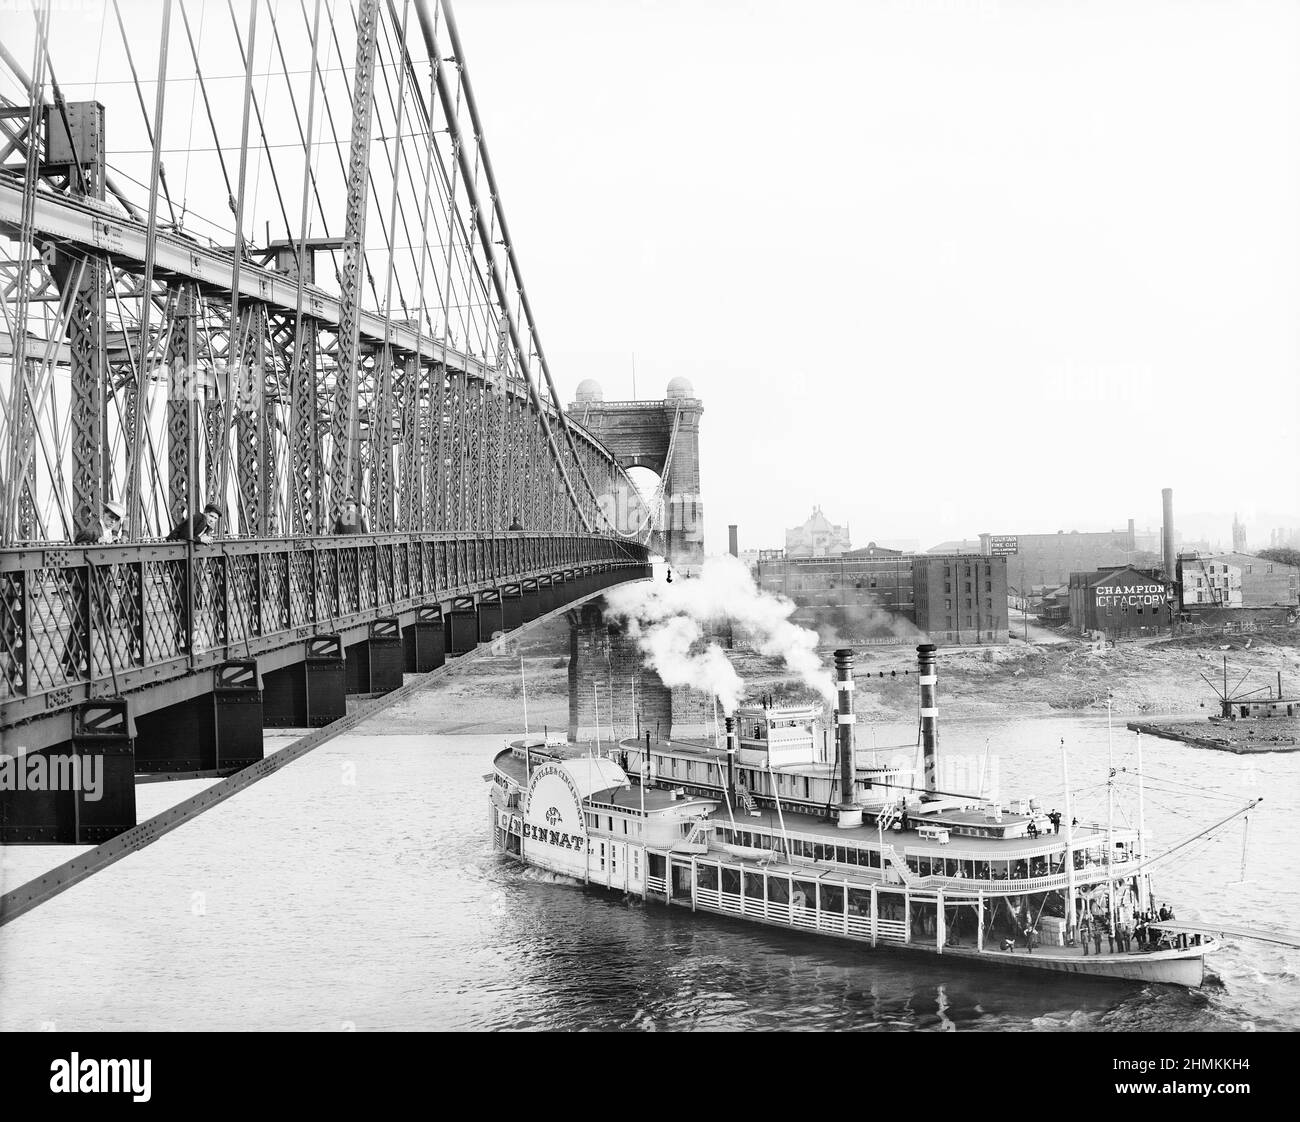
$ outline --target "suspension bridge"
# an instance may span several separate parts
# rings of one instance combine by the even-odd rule
[[[445,0],[167,0],[70,12],[41,0],[5,15],[0,56],[0,747],[8,758],[103,761],[106,795],[92,802],[76,791],[0,791],[0,841],[99,843],[133,826],[136,775],[229,776],[262,760],[263,726],[319,727],[344,717],[347,693],[384,693],[493,637],[621,581],[647,576],[652,553],[687,565],[703,553],[698,461],[699,399],[681,378],[660,402],[604,403],[588,383],[568,409],[559,398],[520,271],[454,14]],[[658,472],[659,489],[645,496],[627,474],[638,465]]]

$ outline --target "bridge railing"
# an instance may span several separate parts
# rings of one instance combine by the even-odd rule
[[[220,539],[209,546],[166,542],[81,547],[55,546],[0,551],[0,727],[63,707],[86,696],[88,684],[111,686],[114,693],[232,658],[245,657],[403,611],[550,574],[645,564],[642,547],[594,535],[516,532],[497,534],[354,535],[313,539]]]

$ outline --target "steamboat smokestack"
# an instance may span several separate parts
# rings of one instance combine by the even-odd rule
[[[922,644],[917,646],[920,690],[920,708],[924,769],[924,794],[921,801],[931,801],[938,798],[936,775],[937,765],[936,753],[937,737],[937,670],[936,647],[932,644]]]
[[[854,747],[854,715],[853,698],[854,682],[852,672],[854,653],[851,649],[841,649],[834,652],[837,698],[837,746],[840,763],[840,772],[842,797],[839,808],[837,825],[841,828],[853,828],[862,824],[862,813],[854,798],[855,764]]]
[[[1164,567],[1166,579],[1173,580],[1176,574],[1175,565],[1175,558],[1172,488],[1164,488],[1162,492],[1163,514],[1162,537]]]
[[[729,552],[731,556],[738,557],[738,527],[735,523],[728,526],[729,540]]]
[[[735,718],[731,716],[725,716],[725,741],[727,756],[727,777],[728,787],[732,797],[734,798],[735,790],[734,771],[737,745],[735,731]]]

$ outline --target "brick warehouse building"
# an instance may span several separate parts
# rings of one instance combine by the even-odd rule
[[[1006,643],[1009,639],[1007,557],[964,554],[925,554],[914,557],[913,585],[916,626],[927,633],[935,643],[968,644]]]
[[[1173,588],[1158,571],[1119,566],[1071,574],[1069,583],[1070,623],[1072,628],[1082,633],[1097,631],[1109,638],[1121,638],[1160,634],[1169,631],[1172,625]]]
[[[1101,532],[1059,531],[1055,533],[1006,535],[1017,539],[1017,552],[1010,557],[1012,583],[1018,586],[1050,585],[1057,587],[1068,583],[1071,573],[1091,571],[1102,568],[1158,562],[1157,552],[1144,549],[1149,544],[1148,535],[1138,533],[1131,518],[1126,529]],[[980,534],[980,553],[989,553],[993,534]]]
[[[883,552],[870,548],[831,558],[761,557],[754,566],[755,580],[759,587],[808,605],[870,605],[914,622],[913,589],[913,557],[893,551]]]
[[[760,588],[793,599],[799,607],[793,619],[806,627],[833,626],[847,641],[914,640],[918,630],[937,643],[1005,643],[1008,639],[1007,558],[963,555],[904,554],[872,546],[831,560],[764,556],[755,566],[755,578]]]

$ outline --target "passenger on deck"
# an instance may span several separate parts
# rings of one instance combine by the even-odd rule
[[[1027,830],[1028,836],[1033,839],[1037,839],[1039,835],[1039,831],[1035,822],[1031,819],[1028,825]]]
[[[1048,816],[1049,820],[1051,823],[1055,834],[1059,834],[1061,815],[1057,810],[1053,809]]]

